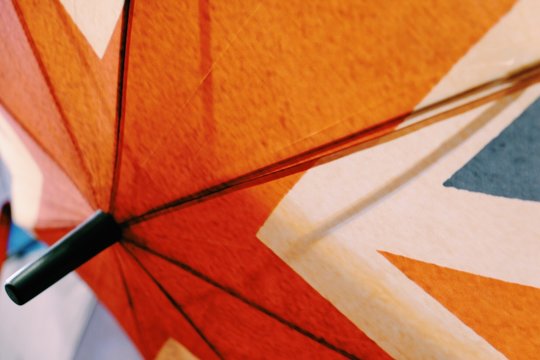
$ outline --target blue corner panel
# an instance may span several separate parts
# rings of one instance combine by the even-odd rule
[[[534,201],[540,201],[540,97],[505,129],[466,164],[445,182],[444,186],[503,197]]]

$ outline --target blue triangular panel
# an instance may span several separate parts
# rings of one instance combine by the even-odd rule
[[[444,183],[445,186],[504,197],[536,201],[540,201],[540,97],[522,114],[466,164]]]

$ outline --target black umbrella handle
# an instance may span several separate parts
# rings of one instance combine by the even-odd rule
[[[111,245],[120,240],[121,236],[121,229],[112,216],[101,211],[97,211],[88,219],[53,245],[46,253],[32,263],[19,270],[6,281],[5,288],[8,295],[17,305],[23,305],[75,269]]]

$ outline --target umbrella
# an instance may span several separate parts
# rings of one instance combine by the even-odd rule
[[[97,214],[62,242],[48,264],[57,264],[55,259],[84,260],[107,248],[78,270],[148,357],[175,351],[200,357],[333,357],[366,358],[448,355],[454,351],[486,357],[498,352],[481,342],[451,331],[430,333],[414,311],[409,322],[397,316],[393,322],[379,324],[367,315],[383,303],[386,308],[403,301],[381,284],[363,287],[355,281],[362,272],[333,272],[334,267],[362,269],[358,262],[326,247],[326,261],[316,260],[317,277],[336,288],[322,289],[305,271],[295,248],[291,259],[273,243],[305,225],[294,206],[326,207],[324,202],[287,201],[286,193],[294,195],[304,170],[349,152],[355,144],[365,147],[389,140],[376,139],[465,110],[527,86],[537,79],[535,50],[472,71],[420,103],[460,59],[499,21],[534,13],[534,2],[514,4],[510,0],[487,4],[444,2],[370,3],[328,2],[307,4],[303,2],[273,3],[162,2],[155,4],[134,1],[126,3],[121,20],[109,22],[104,15],[96,30],[72,4],[2,1],[2,71],[0,91],[3,111],[2,155],[14,159],[27,154],[26,168],[13,172],[15,180],[33,181],[38,192],[25,215],[14,194],[14,217],[26,217],[26,224],[52,243],[99,208]],[[53,281],[38,265],[29,270],[41,280],[29,276],[31,297],[46,283]],[[84,232],[91,233],[88,252],[59,254],[57,250],[81,240]],[[373,301],[335,300],[350,287]],[[320,198],[328,189],[314,187],[307,197]],[[114,2],[105,14],[119,13],[122,6]],[[11,290],[16,301],[20,294],[16,280]],[[9,167],[21,167],[24,162],[12,160]],[[103,34],[108,32],[111,40],[103,46]],[[60,277],[66,269],[51,272]]]

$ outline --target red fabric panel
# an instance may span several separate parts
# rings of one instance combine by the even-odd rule
[[[253,359],[263,357],[278,359],[302,358],[307,359],[317,358],[334,359],[341,359],[345,356],[354,356],[339,349],[331,349],[319,343],[320,339],[309,338],[240,300],[170,263],[136,248],[128,247],[144,266],[150,268],[155,272],[156,280],[172,295],[173,301],[181,307],[224,358],[238,359],[243,358]],[[375,351],[365,351],[355,355],[360,358],[384,358],[384,355]],[[188,337],[179,335],[178,340],[184,344]]]
[[[213,359],[218,358],[215,353],[167,298],[133,259],[123,250],[118,252],[122,255],[120,259],[122,271],[127,280],[125,290],[129,299],[129,306],[127,307],[133,314],[139,334],[138,346],[146,359],[154,358],[159,350],[170,337],[178,339],[195,355],[202,359]]]
[[[76,145],[81,157],[81,161],[90,177],[97,208],[108,209],[114,162],[116,131],[116,114],[119,53],[121,26],[119,22],[103,60],[99,59],[59,2],[49,2],[20,0],[15,3],[22,22],[28,34],[42,71],[44,71],[52,95],[59,108],[66,126]]]
[[[81,191],[89,199],[93,201],[92,188],[88,177],[81,166],[77,153],[63,122],[60,114],[36,59],[10,0],[0,0],[0,102],[6,109],[51,156],[67,173]]]
[[[75,227],[66,227],[64,228],[38,228],[34,229],[34,231],[36,238],[46,243],[47,245],[51,246],[60,239],[73,229]]]
[[[124,232],[126,237],[169,257],[186,264],[214,279],[224,286],[234,289],[244,297],[262,306],[281,317],[297,324],[312,333],[325,338],[331,343],[361,357],[384,358],[382,350],[281,260],[256,238],[256,233],[281,197],[299,176],[294,176],[281,180],[240,191],[161,216],[134,226]],[[148,267],[156,277],[161,278],[168,276],[162,267],[149,262]],[[175,295],[183,290],[170,285],[169,291]],[[211,306],[210,302],[206,305],[201,298],[201,307]]]
[[[514,1],[456,3],[452,1],[362,2],[337,0],[320,2],[290,1],[281,2],[241,1],[211,2],[203,0],[184,1],[134,2],[129,42],[126,84],[123,151],[118,196],[118,217],[125,218],[139,214],[164,203],[229,180],[247,172],[289,157],[410,111],[451,67],[509,8]]]
[[[122,256],[126,256],[120,245],[116,244],[107,249],[85,264],[77,270],[79,274],[93,290],[100,301],[109,310],[126,332],[136,346],[142,351],[144,343],[139,333],[139,327],[132,311],[132,303],[126,288],[124,280],[124,271],[119,261]]]

